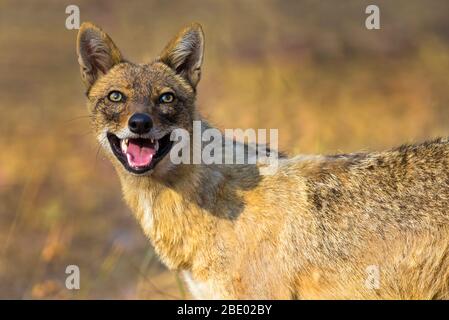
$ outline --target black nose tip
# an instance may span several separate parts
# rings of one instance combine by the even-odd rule
[[[152,121],[150,116],[144,113],[134,113],[130,118],[128,122],[128,126],[130,130],[134,133],[139,134],[143,134],[148,133],[151,129],[153,125]]]

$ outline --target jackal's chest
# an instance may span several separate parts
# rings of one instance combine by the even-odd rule
[[[184,271],[183,274],[185,281],[186,282],[190,292],[195,299],[223,299],[223,297],[220,293],[220,291],[218,287],[218,283],[217,283],[212,280],[200,281],[194,279],[192,275],[189,271]]]
[[[154,218],[153,211],[152,203],[151,199],[149,195],[143,192],[139,192],[132,196],[131,201],[127,201],[135,215],[145,234],[150,237],[153,227]],[[126,199],[126,194],[124,199]]]

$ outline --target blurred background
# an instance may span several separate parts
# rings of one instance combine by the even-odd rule
[[[199,85],[198,105],[204,116],[221,128],[279,128],[280,148],[288,153],[330,153],[375,150],[449,134],[449,4],[448,0],[332,1],[217,0],[213,1],[184,0],[180,1],[26,1],[0,0],[0,142],[3,146],[0,156],[0,298],[46,299],[50,298],[151,299],[189,298],[179,277],[162,266],[121,197],[119,182],[110,164],[103,157],[90,130],[75,49],[76,30],[65,29],[66,5],[77,4],[81,10],[81,21],[91,21],[103,27],[111,36],[127,58],[136,62],[150,61],[182,26],[196,20],[203,24],[206,36],[206,52],[202,80]],[[365,29],[365,9],[371,3],[380,7],[381,30]],[[81,272],[81,290],[65,289],[66,265],[78,265]]]

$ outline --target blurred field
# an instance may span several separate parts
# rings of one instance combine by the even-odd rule
[[[164,269],[128,209],[121,200],[120,186],[111,166],[102,156],[90,131],[75,51],[76,30],[65,30],[65,7],[70,4],[80,5],[82,21],[90,20],[101,26],[110,34],[127,58],[137,62],[150,61],[180,27],[192,21],[202,22],[206,35],[206,54],[198,104],[203,114],[220,128],[279,128],[280,148],[290,153],[330,153],[380,149],[437,136],[449,136],[449,2],[444,0],[348,1],[192,1],[0,1],[0,142],[3,147],[0,156],[0,298],[149,298],[169,299],[187,297],[176,275]],[[364,29],[365,7],[372,2],[380,6],[382,30],[372,31]],[[65,267],[72,263],[81,268],[81,291],[65,290]]]

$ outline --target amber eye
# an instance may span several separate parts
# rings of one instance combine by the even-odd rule
[[[108,96],[108,99],[113,102],[120,102],[124,100],[124,96],[121,92],[117,91],[111,91]]]
[[[171,93],[166,93],[162,94],[159,98],[159,102],[162,103],[169,103],[173,102],[175,98],[173,94]]]

